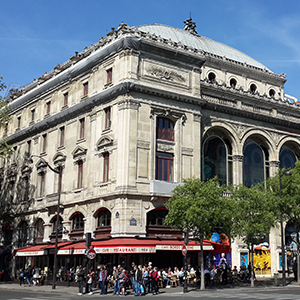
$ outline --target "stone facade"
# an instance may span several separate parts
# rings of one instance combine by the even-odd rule
[[[268,171],[270,177],[278,170],[280,152],[286,145],[299,157],[300,137],[299,133],[300,109],[298,104],[286,98],[284,92],[285,74],[276,75],[266,68],[262,68],[243,62],[208,52],[144,31],[143,27],[132,28],[122,23],[118,28],[81,53],[77,53],[66,62],[24,88],[11,104],[11,119],[5,134],[15,151],[15,155],[1,164],[2,182],[10,181],[10,195],[12,201],[26,207],[25,211],[20,208],[14,220],[14,247],[20,246],[16,241],[20,232],[20,222],[26,222],[30,230],[25,244],[36,242],[36,220],[42,220],[44,229],[40,242],[53,241],[53,231],[58,193],[58,176],[47,168],[47,163],[54,167],[63,165],[61,196],[62,240],[82,240],[85,233],[90,232],[96,237],[145,237],[149,235],[147,231],[147,214],[154,209],[162,207],[171,195],[171,190],[185,178],[203,176],[204,143],[212,136],[228,140],[231,146],[230,161],[232,169],[227,169],[227,183],[239,184],[243,182],[244,147],[249,139],[264,147],[268,153]],[[272,275],[279,269],[280,235],[278,229],[272,229],[270,237]],[[174,138],[158,138],[157,120],[167,120],[173,123]],[[164,169],[172,178],[159,179],[157,157],[159,153],[168,154],[169,160],[162,159],[164,164],[170,163],[172,170]],[[245,251],[245,246],[240,240],[232,243],[232,265],[240,265],[239,253]],[[108,228],[99,227],[97,214],[104,209],[109,210],[111,220]],[[83,215],[84,229],[78,230],[74,227],[74,216],[79,213]],[[28,193],[24,195],[20,183],[24,178],[28,178]],[[34,163],[30,165],[25,158],[33,154]],[[190,31],[181,31],[181,35],[191,35]],[[12,177],[7,170],[16,169]],[[4,243],[4,231],[2,237]]]

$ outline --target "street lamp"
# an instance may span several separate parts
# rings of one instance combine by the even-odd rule
[[[285,248],[284,241],[283,218],[283,210],[281,202],[280,205],[280,217],[281,235],[281,243],[282,261],[282,272],[283,286],[287,285],[286,284],[285,264]],[[286,170],[282,173],[281,174],[281,169],[279,169],[279,192],[280,200],[282,197],[282,192],[281,181],[281,177],[285,175],[288,176],[292,175],[291,171],[287,170]]]
[[[55,289],[56,287],[55,283],[56,279],[57,265],[57,257],[58,239],[59,223],[60,205],[61,187],[62,169],[63,169],[61,165],[58,165],[57,169],[55,169],[49,165],[47,161],[45,161],[46,164],[49,169],[55,173],[59,175],[58,180],[58,192],[57,211],[56,225],[55,236],[55,242],[54,259],[53,274],[53,278],[52,289]],[[28,162],[32,164],[34,162],[33,161],[32,157],[36,157],[41,158],[40,156],[36,155],[32,155],[28,158]]]

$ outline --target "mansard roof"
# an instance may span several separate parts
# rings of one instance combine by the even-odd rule
[[[176,43],[182,43],[183,45],[197,49],[213,55],[215,55],[236,61],[244,64],[245,63],[252,66],[270,71],[268,68],[256,60],[242,52],[236,49],[222,43],[215,41],[211,39],[197,34],[193,34],[189,31],[182,29],[160,24],[152,24],[150,25],[143,25],[135,27],[137,29],[141,31],[159,36],[164,39],[171,40]]]

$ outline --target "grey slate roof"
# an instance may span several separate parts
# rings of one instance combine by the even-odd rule
[[[148,25],[144,25],[136,26],[137,29],[143,32],[154,34],[168,40],[170,39],[176,43],[180,42],[185,45],[216,55],[237,61],[241,63],[246,63],[249,65],[263,69],[266,69],[270,71],[267,67],[251,57],[236,49],[229,46],[213,40],[209,38],[203,36],[191,34],[189,31],[165,25],[159,24],[152,24]]]

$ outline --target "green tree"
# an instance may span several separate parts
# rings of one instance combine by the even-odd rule
[[[204,260],[203,243],[204,239],[216,231],[216,227],[222,226],[224,233],[229,226],[231,215],[231,209],[229,199],[230,198],[223,196],[227,189],[225,186],[219,186],[219,182],[216,178],[203,182],[197,178],[192,178],[190,179],[185,179],[184,184],[176,187],[173,191],[174,195],[170,199],[166,205],[168,212],[166,217],[165,224],[173,228],[180,229],[184,232],[187,231],[191,231],[194,237],[199,240],[201,249],[201,278],[204,278]],[[204,280],[201,280],[201,289],[205,289]]]
[[[6,102],[0,95],[0,130],[2,129],[6,130],[7,125],[10,118],[9,113],[9,108],[7,100]],[[0,157],[6,157],[12,154],[12,150],[11,146],[8,145],[6,139],[2,139],[0,142]],[[6,86],[2,81],[3,78],[0,74],[0,92],[4,90],[6,87]]]
[[[249,188],[243,185],[236,186],[231,197],[234,205],[232,223],[232,229],[231,234],[235,237],[240,237],[246,244],[251,245],[251,256],[252,260],[251,265],[251,286],[254,286],[254,276],[253,269],[254,271],[253,258],[253,245],[259,237],[263,237],[269,234],[271,227],[275,226],[276,222],[276,218],[273,212],[274,207],[270,197],[268,197],[263,184],[250,187]]]
[[[275,176],[267,180],[267,189],[270,199],[272,199],[274,208],[273,212],[278,222],[290,222],[294,225],[297,232],[297,236],[296,240],[297,246],[297,259],[299,256],[299,249],[300,245],[299,241],[300,223],[300,161],[297,161],[294,168],[290,172],[290,176],[284,176],[287,174],[287,170],[283,169],[279,170]],[[297,261],[297,281],[300,282],[300,262],[298,258]],[[280,198],[279,183],[279,177],[280,175],[281,191],[281,196]]]

